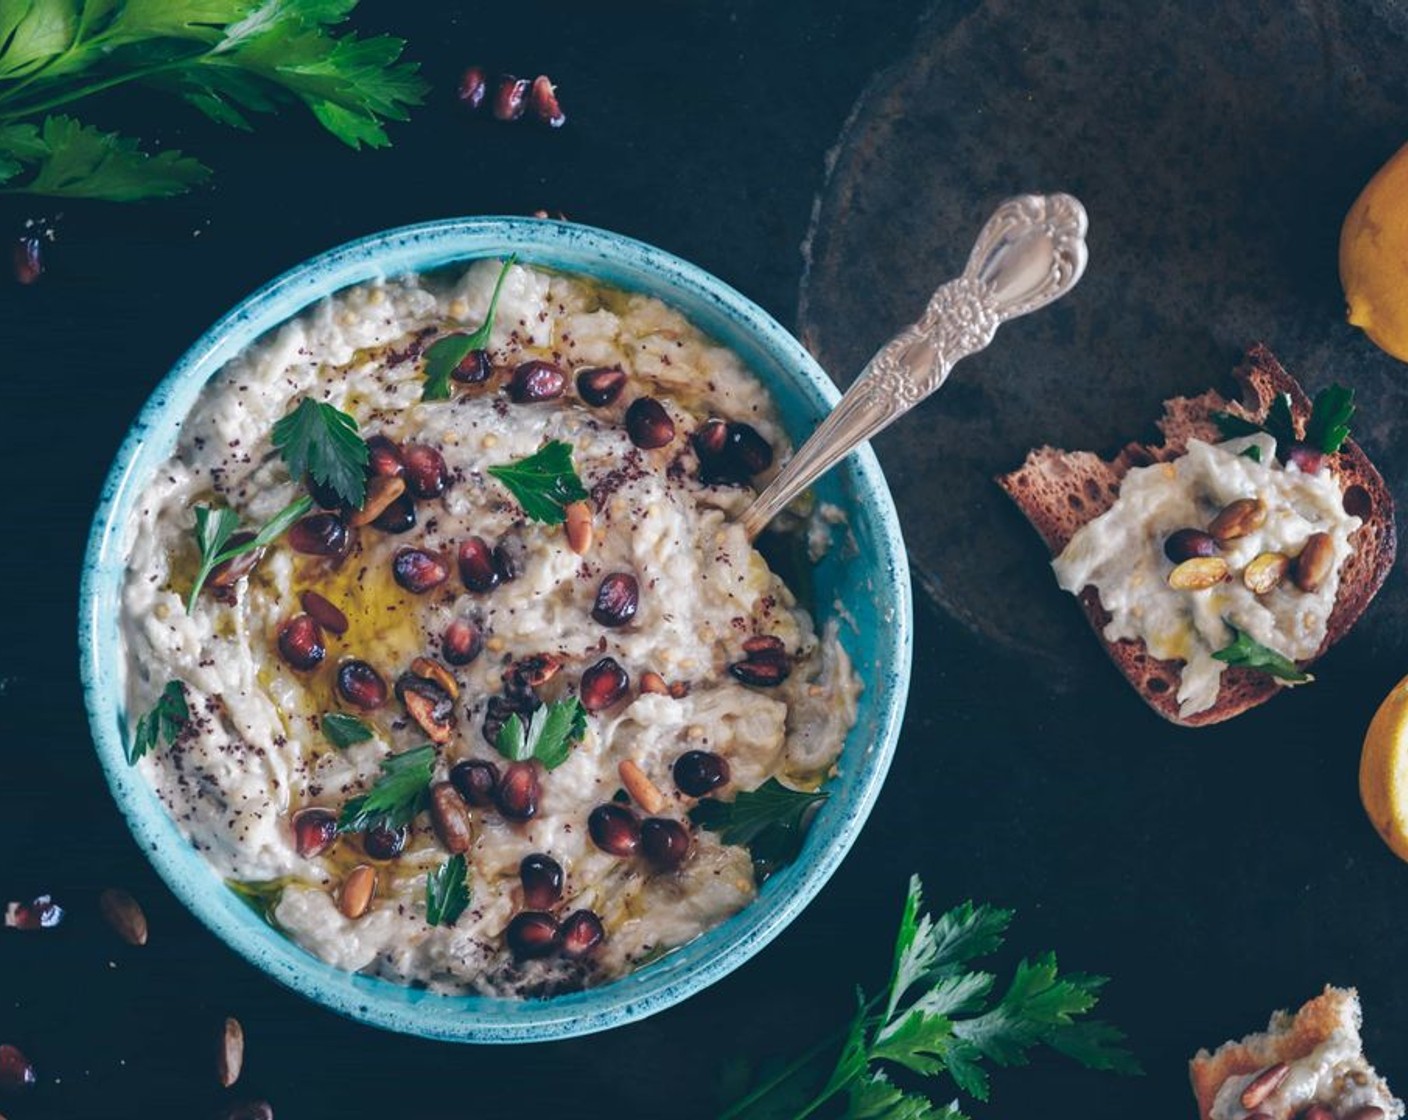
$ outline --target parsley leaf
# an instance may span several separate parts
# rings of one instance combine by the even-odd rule
[[[1003,997],[988,1007],[993,984],[991,973],[968,970],[970,962],[999,948],[1011,912],[967,903],[935,919],[922,912],[922,884],[913,876],[900,925],[888,990],[869,998],[857,991],[857,1011],[845,1028],[775,1074],[761,1076],[758,1085],[725,1110],[719,1120],[743,1117],[810,1116],[843,1094],[850,1120],[963,1120],[957,1100],[941,1107],[920,1093],[908,1093],[892,1083],[888,1070],[895,1066],[922,1080],[946,1075],[961,1092],[985,1102],[991,1093],[986,1061],[1000,1067],[1026,1064],[1032,1050],[1042,1045],[1092,1068],[1130,1074],[1141,1070],[1124,1046],[1124,1035],[1113,1026],[1085,1018],[1094,1007],[1104,978],[1079,974],[1060,974],[1053,953],[1020,962]],[[836,1056],[828,1074],[815,1060],[828,1051]]]
[[[1350,433],[1350,421],[1356,409],[1353,390],[1335,383],[1316,394],[1305,430],[1304,442],[1327,454],[1337,453]],[[1289,395],[1281,392],[1271,401],[1265,421],[1259,423],[1225,412],[1214,412],[1210,415],[1225,439],[1265,432],[1276,439],[1278,457],[1285,459],[1285,450],[1297,442]]]
[[[789,789],[773,777],[757,789],[739,793],[731,803],[710,798],[700,801],[689,813],[691,820],[699,827],[718,833],[722,844],[749,846],[757,876],[760,881],[797,857],[804,837],[804,824],[811,807],[825,801],[829,795],[826,791],[811,792]]]
[[[460,363],[473,351],[487,347],[494,323],[500,292],[509,269],[517,259],[515,254],[509,256],[503,263],[492,294],[486,315],[480,327],[470,334],[457,333],[441,337],[427,349],[424,362],[425,384],[422,401],[447,400],[451,395],[451,376]]]
[[[309,476],[316,483],[327,486],[349,507],[361,508],[365,500],[366,484],[365,469],[369,459],[369,451],[354,418],[331,405],[304,396],[293,411],[276,422],[272,430],[272,442],[279,451],[295,480]]]
[[[443,925],[452,926],[468,906],[470,899],[470,892],[467,881],[468,875],[468,863],[464,854],[457,854],[445,861],[439,868],[428,873],[426,881],[426,921],[431,926]]]
[[[384,35],[365,39],[330,31],[356,7],[353,0],[18,0],[0,5],[0,183],[28,173],[23,182],[5,188],[13,192],[126,201],[178,194],[208,179],[208,168],[179,152],[144,153],[137,140],[84,125],[67,115],[42,115],[110,89],[134,83],[179,98],[219,123],[247,130],[251,113],[275,113],[282,105],[302,104],[328,130],[351,147],[388,144],[382,121],[406,119],[408,107],[419,103],[426,88],[414,65],[398,62],[404,42]]]
[[[322,733],[335,746],[340,749],[373,738],[373,730],[362,720],[349,714],[340,712],[332,712],[324,715],[320,722]]]
[[[535,759],[551,771],[565,762],[570,755],[572,746],[581,740],[586,730],[586,711],[576,697],[554,703],[546,709],[528,717],[527,726],[517,714],[510,716],[497,735],[495,745],[501,755],[511,761],[525,761]]]
[[[571,445],[555,439],[532,455],[520,460],[489,468],[487,472],[505,484],[529,518],[552,526],[565,521],[565,506],[573,502],[584,500],[589,496],[576,472],[571,459]]]
[[[1339,451],[1350,432],[1350,421],[1356,409],[1353,389],[1334,384],[1316,394],[1311,414],[1306,426],[1306,442],[1328,455]]]
[[[1245,457],[1256,463],[1262,463],[1261,447],[1255,443],[1245,448],[1240,454],[1241,457]]]
[[[424,807],[435,761],[435,747],[427,744],[383,759],[381,763],[382,775],[369,792],[353,798],[344,804],[338,822],[338,831],[363,831],[378,825],[393,829],[408,825]]]
[[[304,495],[288,505],[258,531],[252,539],[233,546],[228,544],[239,524],[239,516],[231,509],[196,506],[194,535],[200,552],[200,565],[186,604],[188,614],[193,610],[199,594],[212,571],[223,562],[265,547],[282,534],[313,507],[313,500]]]
[[[165,685],[154,706],[138,719],[126,752],[128,764],[133,766],[138,760],[157,747],[163,738],[168,745],[173,744],[190,717],[185,695],[184,687],[180,681],[172,680]]]
[[[175,150],[151,154],[142,150],[138,141],[115,132],[105,132],[64,115],[45,116],[41,128],[32,134],[10,130],[0,133],[0,179],[8,180],[26,170],[33,174],[22,186],[7,189],[60,198],[94,198],[121,202],[178,195],[205,181],[211,173],[202,163]]]
[[[1225,440],[1250,435],[1261,434],[1264,430],[1261,425],[1256,422],[1225,411],[1213,411],[1210,416]]]
[[[1293,661],[1278,652],[1258,643],[1247,634],[1228,621],[1235,640],[1224,648],[1213,653],[1213,657],[1230,665],[1255,669],[1292,684],[1311,682],[1314,678],[1297,667]]]

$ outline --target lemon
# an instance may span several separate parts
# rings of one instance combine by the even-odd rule
[[[1351,208],[1342,227],[1339,250],[1339,272],[1347,303],[1348,322],[1364,330],[1373,342],[1393,356],[1408,362],[1408,145],[1404,146],[1373,176]]]
[[[1360,794],[1366,813],[1387,844],[1400,858],[1408,860],[1408,677],[1404,677],[1387,696],[1372,719],[1365,737],[1360,766]]]

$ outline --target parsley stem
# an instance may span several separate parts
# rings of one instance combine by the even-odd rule
[[[187,58],[134,70],[69,90],[69,91],[32,104],[0,110],[0,120],[12,120],[52,110],[96,93],[144,79],[153,75],[183,68],[195,60]]]
[[[717,1120],[733,1120],[746,1114],[747,1110],[792,1078],[814,1060],[842,1041],[850,1030],[852,1025],[849,1021],[844,1027],[830,1033],[775,1075],[720,1114]],[[801,1120],[812,1113],[848,1083],[849,1079],[831,1087],[809,1102],[805,1109],[794,1116],[792,1120]],[[866,1013],[872,1012],[884,998],[882,994],[874,997],[865,1005]]]

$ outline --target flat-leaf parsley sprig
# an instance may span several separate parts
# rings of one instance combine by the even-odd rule
[[[236,545],[228,544],[240,524],[239,514],[227,508],[196,507],[194,534],[200,553],[200,564],[186,603],[187,613],[192,612],[200,592],[212,571],[222,563],[265,547],[274,541],[314,506],[311,497],[303,496],[286,506],[258,531],[253,538]]]
[[[503,757],[514,762],[535,760],[551,771],[567,760],[574,745],[581,741],[586,731],[586,710],[577,697],[557,702],[526,717],[527,723],[515,712],[501,727],[494,744]]]
[[[1001,1068],[1026,1064],[1033,1049],[1044,1046],[1094,1069],[1130,1074],[1141,1072],[1117,1028],[1085,1017],[1094,1007],[1105,978],[1080,974],[1060,975],[1052,953],[1021,961],[1002,996],[994,1002],[995,975],[969,966],[1000,948],[1013,912],[966,902],[935,919],[922,912],[922,885],[916,875],[910,882],[887,988],[870,998],[857,990],[857,1011],[848,1026],[743,1093],[721,1113],[720,1120],[765,1116],[798,1119],[820,1114],[879,1120],[962,1120],[958,1100],[939,1106],[923,1093],[908,1091],[891,1078],[897,1072],[910,1079],[932,1079],[945,1074],[960,1091],[983,1102],[990,1098],[989,1076],[983,1061]]]
[[[406,119],[408,108],[421,102],[426,88],[414,64],[398,62],[405,42],[389,36],[363,37],[333,31],[354,9],[357,0],[1,0],[0,5],[0,192],[125,201],[172,196],[204,182],[211,172],[199,161],[174,150],[149,155],[135,138],[89,126],[58,110],[111,89],[134,84],[180,99],[217,123],[249,131],[252,116],[300,103],[332,134],[353,148],[389,145],[383,121]]]
[[[371,454],[354,417],[329,404],[304,397],[293,410],[274,424],[271,439],[295,480],[306,478],[317,484],[330,488],[337,497],[350,508],[360,509],[366,500],[366,469]]]
[[[483,322],[474,332],[450,334],[437,340],[426,350],[424,366],[425,382],[422,395],[422,401],[448,400],[451,395],[451,378],[457,367],[473,351],[485,349],[491,336],[501,290],[509,269],[517,260],[516,254],[511,254],[502,264]]]
[[[553,440],[529,457],[488,468],[488,473],[503,483],[510,491],[529,518],[550,525],[561,524],[566,518],[565,507],[573,502],[586,500],[589,495],[576,472],[571,457],[572,446],[562,440]]]
[[[384,758],[381,763],[381,775],[369,791],[346,802],[339,815],[338,828],[340,832],[365,831],[378,826],[395,830],[409,824],[425,808],[435,759],[435,747],[427,744]]]
[[[190,717],[183,684],[177,680],[171,680],[165,685],[153,708],[138,719],[126,752],[128,764],[133,766],[142,757],[158,746],[163,738],[169,746],[176,741]]]

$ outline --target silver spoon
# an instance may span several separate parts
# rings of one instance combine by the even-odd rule
[[[962,275],[936,289],[920,319],[877,352],[841,400],[740,518],[750,541],[798,495],[857,446],[877,434],[941,386],[956,362],[985,348],[1001,323],[1039,309],[1068,293],[1082,276],[1087,262],[1087,215],[1081,203],[1069,194],[1016,196],[1002,203],[981,230]]]

